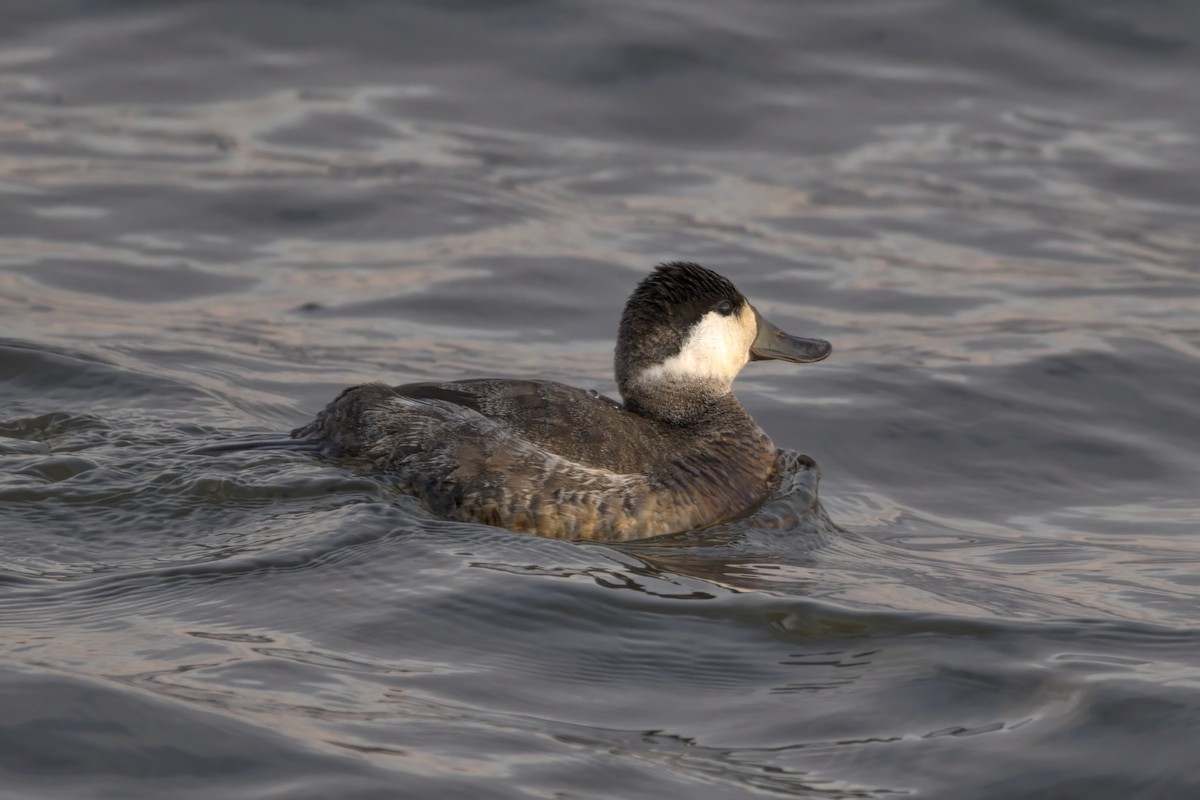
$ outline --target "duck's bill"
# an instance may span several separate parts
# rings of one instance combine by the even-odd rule
[[[832,346],[828,341],[791,336],[770,323],[755,310],[757,326],[757,335],[750,348],[751,360],[782,360],[800,363],[808,363],[820,361],[828,357],[832,351]]]

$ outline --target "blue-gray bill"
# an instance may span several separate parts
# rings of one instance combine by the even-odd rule
[[[757,324],[757,335],[750,348],[751,361],[776,359],[800,363],[809,363],[824,360],[832,353],[832,344],[826,340],[803,338],[789,335],[768,321],[755,309],[754,311]]]

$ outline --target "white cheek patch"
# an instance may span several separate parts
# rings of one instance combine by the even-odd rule
[[[715,312],[709,312],[693,327],[678,354],[642,371],[638,377],[638,382],[703,383],[713,384],[727,390],[749,358],[749,349],[755,334],[755,323],[748,304],[744,304],[742,314],[725,316]],[[750,326],[745,323],[748,315]]]

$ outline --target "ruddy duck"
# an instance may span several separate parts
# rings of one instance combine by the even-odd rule
[[[430,511],[445,518],[481,523],[555,538],[624,541],[704,528],[749,514],[769,496],[778,478],[778,450],[730,391],[734,379],[749,360],[778,359],[801,363],[821,361],[832,353],[827,341],[789,336],[764,319],[727,278],[694,263],[673,262],[659,266],[638,285],[623,310],[615,351],[616,381],[624,403],[552,381],[484,379],[388,386],[372,382],[345,390],[310,423],[290,435],[330,456],[357,460],[396,479],[399,489],[419,498]]]

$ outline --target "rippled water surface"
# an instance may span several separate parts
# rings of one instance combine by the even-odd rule
[[[1002,0],[446,2],[9,2],[0,8],[0,798],[868,798],[1195,798],[1200,789],[1200,9],[1191,1]],[[680,257],[722,270],[780,326],[835,342],[835,358],[818,365],[750,364],[736,391],[777,444],[821,464],[821,500],[843,532],[808,524],[804,477],[750,525],[627,546],[576,545],[434,519],[379,480],[296,451],[189,453],[205,441],[290,430],[350,383],[500,375],[546,377],[613,394],[611,350],[620,305],[652,264]]]

